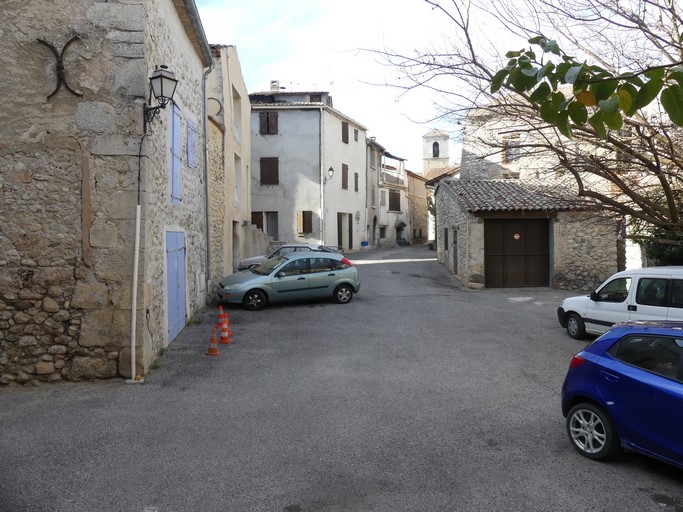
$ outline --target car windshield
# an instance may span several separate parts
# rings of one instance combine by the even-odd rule
[[[254,273],[261,275],[268,275],[277,267],[289,259],[285,257],[281,255],[272,258],[266,259],[263,263],[250,270]]]

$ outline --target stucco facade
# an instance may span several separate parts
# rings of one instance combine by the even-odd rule
[[[145,374],[159,350],[173,340],[169,316],[167,251],[169,236],[178,234],[178,249],[182,249],[183,299],[176,323],[184,320],[206,304],[207,244],[203,79],[211,58],[193,3],[165,0],[119,3],[96,2],[92,0],[43,2],[29,0],[4,10],[0,22],[4,45],[0,60],[7,75],[1,90],[0,173],[0,380],[2,384],[131,376],[130,347],[133,332],[136,339],[136,374]],[[144,134],[143,107],[148,100],[148,76],[161,63],[174,71],[179,81],[172,105],[159,113]],[[134,327],[132,322],[136,213],[138,203],[141,211],[139,238],[140,247]],[[175,161],[177,188],[171,193],[171,161]]]
[[[252,221],[276,242],[300,242],[339,246],[347,250],[358,250],[366,239],[367,212],[366,207],[366,128],[333,108],[331,97],[325,92],[303,92],[285,93],[275,90],[270,92],[251,94],[252,110],[251,125],[252,147]]]

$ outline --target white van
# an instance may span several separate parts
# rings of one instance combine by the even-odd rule
[[[559,322],[567,331],[570,337],[581,340],[588,334],[602,334],[617,322],[626,321],[668,320],[683,321],[683,267],[671,267],[653,267],[619,272],[610,277],[595,291],[588,296],[571,297],[564,300],[557,311]]]

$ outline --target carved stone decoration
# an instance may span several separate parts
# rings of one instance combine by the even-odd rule
[[[81,38],[77,35],[73,35],[66,43],[60,52],[51,44],[42,38],[38,38],[38,41],[51,49],[56,59],[56,65],[57,85],[53,92],[47,96],[47,101],[58,92],[63,83],[67,90],[76,96],[81,96],[85,95],[81,92],[76,91],[70,87],[66,80],[64,65],[64,54],[71,43]]]

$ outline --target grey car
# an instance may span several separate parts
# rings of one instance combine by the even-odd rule
[[[241,271],[253,268],[264,262],[266,260],[285,253],[294,252],[337,252],[341,253],[342,251],[334,247],[320,245],[301,243],[288,243],[280,246],[276,249],[268,254],[251,257],[240,261],[238,265],[237,269]]]
[[[217,290],[219,301],[234,304],[242,304],[247,310],[260,310],[270,303],[278,303],[305,300],[332,299],[336,302],[342,304],[350,302],[353,296],[360,288],[360,280],[357,268],[342,254],[331,252],[291,252],[276,256],[251,269],[233,274],[221,280],[218,285]]]

